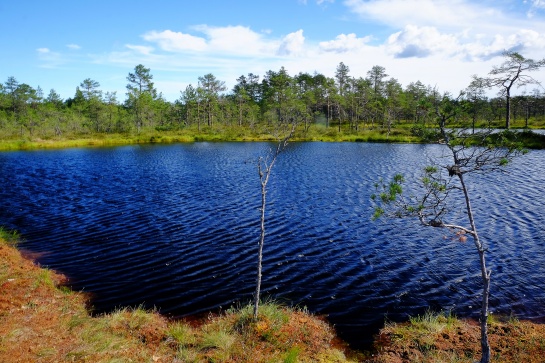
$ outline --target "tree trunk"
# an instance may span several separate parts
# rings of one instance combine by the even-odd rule
[[[490,281],[490,271],[487,271],[486,267],[485,254],[485,249],[479,250],[481,272],[481,276],[483,283],[483,293],[482,300],[480,324],[481,332],[481,350],[482,352],[481,363],[490,363],[490,347],[488,339],[488,305],[489,301]]]
[[[295,130],[295,124],[294,124],[289,135],[282,141],[278,145],[275,152],[272,155],[270,162],[267,162],[267,158],[264,159],[260,157],[258,160],[258,170],[261,186],[261,211],[260,228],[261,230],[258,251],[258,261],[256,283],[256,287],[254,297],[254,309],[253,314],[254,320],[257,320],[258,316],[262,275],[262,259],[265,236],[265,216],[266,202],[267,184],[273,167],[279,154],[283,151],[286,146],[288,141],[292,136]]]
[[[505,128],[508,129],[510,128],[511,107],[511,101],[509,89],[506,94],[506,121]]]
[[[327,100],[327,105],[326,122],[326,128],[329,128],[330,114],[330,108],[329,97]]]
[[[530,108],[530,107],[528,103],[526,103],[525,106],[525,128],[527,129],[529,126]]]
[[[256,288],[254,296],[254,320],[257,320],[258,316],[259,302],[260,298],[260,294],[262,275],[262,260],[263,250],[265,235],[265,218],[266,196],[266,186],[270,172],[270,166],[269,169],[265,171],[266,174],[264,180],[262,175],[261,168],[259,169],[261,180],[261,213],[260,226],[261,230],[258,251],[258,264],[257,269]]]
[[[242,125],[242,100],[240,100],[239,103],[239,113],[238,117],[239,115],[238,126],[241,127]]]
[[[212,126],[212,117],[211,102],[209,102],[207,103],[208,109],[207,117],[208,127],[210,127]]]
[[[201,130],[201,126],[200,111],[200,103],[198,103],[197,106],[197,117],[198,129],[199,134]]]
[[[470,223],[473,237],[475,245],[479,253],[479,258],[483,288],[480,319],[481,337],[481,350],[482,352],[481,363],[490,363],[490,347],[488,337],[488,314],[490,283],[490,271],[487,270],[486,265],[485,253],[486,251],[482,243],[479,238],[476,227],[467,188],[464,181],[462,173],[458,173],[466,203],[467,213]]]
[[[339,105],[337,105],[338,115],[339,120],[338,125],[338,130],[339,134],[341,131],[341,118],[342,118],[341,114],[342,110],[341,112],[341,106]]]

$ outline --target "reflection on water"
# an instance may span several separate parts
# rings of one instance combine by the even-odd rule
[[[0,223],[19,230],[26,240],[21,247],[43,254],[39,261],[70,276],[73,288],[93,293],[97,312],[123,305],[145,304],[177,317],[247,302],[252,297],[259,226],[260,191],[256,160],[274,145],[263,143],[197,143],[165,146],[131,146],[112,148],[0,153]],[[431,156],[441,153],[439,146],[332,143],[293,143],[279,159],[270,181],[263,277],[264,294],[289,304],[305,306],[317,314],[327,314],[342,336],[358,347],[367,344],[387,316],[393,321],[423,312],[426,308],[453,310],[460,316],[477,316],[480,299],[479,265],[471,243],[461,244],[440,230],[419,228],[415,221],[371,221],[372,208],[368,202],[377,178],[400,172],[415,178]],[[545,181],[545,151],[535,151],[515,161],[508,174],[498,174],[479,180],[469,178],[478,227],[490,249],[489,264],[492,269],[492,311],[535,319],[545,317],[545,244],[543,196]]]

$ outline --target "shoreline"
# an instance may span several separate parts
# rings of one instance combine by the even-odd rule
[[[190,143],[199,142],[278,142],[279,138],[267,133],[242,133],[234,135],[224,134],[210,130],[209,132],[197,132],[187,131],[163,133],[153,132],[143,133],[138,135],[124,134],[115,134],[83,135],[72,138],[52,138],[48,139],[32,138],[0,139],[0,151],[16,151],[62,149],[81,147],[111,147],[133,145],[162,144]],[[428,143],[425,139],[411,134],[409,129],[404,128],[392,129],[390,133],[385,130],[364,130],[357,133],[340,133],[335,130],[330,134],[326,133],[316,133],[305,135],[295,135],[289,142],[361,142],[419,144]],[[539,129],[511,129],[522,135],[523,139],[518,141],[530,149],[545,149],[545,133],[536,133],[532,131]]]
[[[42,268],[35,263],[36,253],[17,249],[15,240],[6,240],[3,228],[0,235],[0,283],[3,293],[0,297],[0,338],[0,361],[23,362],[40,360],[46,362],[90,361],[99,362],[114,359],[135,359],[139,361],[167,362],[188,360],[198,362],[214,359],[219,362],[249,362],[268,361],[273,358],[285,361],[314,362],[341,362],[395,363],[451,361],[471,363],[479,357],[479,322],[440,313],[427,313],[400,323],[386,323],[375,338],[372,351],[354,351],[335,334],[333,327],[323,318],[302,310],[265,303],[258,322],[251,321],[251,305],[218,313],[209,312],[176,320],[167,318],[156,311],[147,311],[140,308],[123,308],[113,312],[94,316],[89,311],[89,295],[62,287],[68,278],[54,271]],[[539,363],[545,354],[545,324],[537,321],[491,316],[489,332],[494,361]],[[211,333],[217,341],[211,344]]]
[[[360,362],[361,353],[350,350],[347,345],[336,336],[332,327],[322,318],[314,316],[305,310],[289,308],[269,303],[263,303],[258,321],[251,320],[252,311],[250,305],[228,310],[218,314],[210,313],[183,319],[170,319],[156,311],[148,311],[141,308],[123,308],[109,313],[93,316],[89,309],[89,296],[81,292],[76,292],[64,287],[67,277],[55,271],[42,268],[31,259],[35,254],[17,249],[16,242],[6,240],[0,232],[0,284],[3,293],[0,298],[0,361],[21,362],[35,361],[56,362],[88,361],[105,362],[114,359],[157,362],[190,361],[246,362],[294,359],[303,362]]]

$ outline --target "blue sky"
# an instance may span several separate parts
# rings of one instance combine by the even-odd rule
[[[46,95],[53,88],[64,98],[72,97],[78,85],[87,78],[99,81],[101,91],[116,91],[120,101],[125,99],[126,76],[140,63],[151,69],[157,89],[170,101],[176,100],[188,84],[196,85],[200,76],[211,72],[231,89],[239,76],[253,73],[262,76],[269,70],[278,71],[283,65],[292,76],[300,72],[318,72],[332,78],[340,61],[348,66],[352,77],[363,77],[375,65],[383,66],[389,76],[395,78],[405,87],[411,82],[419,81],[443,91],[457,93],[468,85],[473,74],[486,75],[493,65],[502,64],[501,52],[506,49],[519,51],[523,56],[537,60],[545,57],[545,0],[448,0],[264,0],[252,1],[96,0],[90,1],[70,0],[0,0],[0,83],[13,75],[19,82],[42,88]],[[545,69],[533,76],[545,84]]]

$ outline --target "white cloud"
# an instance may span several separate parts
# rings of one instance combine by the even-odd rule
[[[283,56],[287,56],[294,55],[294,56],[301,55],[304,47],[305,39],[303,35],[303,30],[299,30],[289,34],[285,36],[278,48],[277,55]]]
[[[391,35],[385,45],[390,54],[398,58],[408,58],[412,57],[421,58],[433,55],[439,55],[445,58],[456,58],[462,61],[479,61],[501,55],[504,50],[512,50],[521,52],[526,49],[545,49],[545,35],[532,30],[520,30],[516,33],[505,35],[497,34],[490,38],[478,36],[469,39],[460,34],[448,34],[442,33],[434,27],[420,27],[408,24],[404,29]]]
[[[180,32],[174,32],[170,30],[166,30],[161,32],[151,31],[143,35],[143,38],[147,41],[157,43],[160,48],[166,51],[174,52],[191,51],[204,51],[207,47],[206,40],[203,38]]]
[[[417,24],[420,26],[436,26],[442,28],[450,28],[471,27],[475,26],[477,19],[481,20],[487,17],[492,17],[497,18],[502,14],[494,8],[488,7],[481,3],[471,2],[463,0],[350,0],[345,0],[345,5],[353,12],[363,18],[376,20],[382,23],[398,28],[403,27],[409,24]]]
[[[204,25],[200,25],[193,28],[203,33],[208,37],[208,50],[212,52],[217,52],[228,53],[233,55],[238,54],[261,54],[265,51],[272,51],[271,47],[263,39],[262,35],[253,31],[249,27],[239,26],[215,27]]]
[[[146,55],[150,55],[153,52],[154,48],[152,47],[147,46],[137,45],[126,44],[125,47],[138,53]]]
[[[536,57],[541,58],[543,57],[542,51],[545,47],[545,34],[539,33],[533,30],[528,30],[523,29],[511,34],[497,34],[490,39],[487,38],[479,39],[473,42],[464,43],[460,47],[460,53],[469,60],[476,60],[489,59],[496,56],[500,56],[504,50],[516,51],[521,53],[528,58]]]
[[[76,44],[67,44],[66,47],[68,47],[70,49],[77,50],[81,49],[81,46],[80,46]]]
[[[545,9],[545,0],[533,0],[529,2],[531,2],[531,6],[527,13],[528,18],[533,18],[539,10],[544,9]],[[524,1],[524,3],[527,3],[529,1]]]
[[[403,30],[393,34],[387,39],[387,47],[394,56],[400,58],[406,58],[415,57],[419,58],[428,56],[432,54],[451,54],[459,49],[458,41],[454,35],[442,34],[434,27],[424,26],[426,27],[419,27],[412,25],[407,25]]]
[[[334,0],[316,0],[317,5],[322,5],[324,3],[333,3],[336,1]],[[307,5],[308,1],[306,0],[298,0],[298,2],[302,4]]]
[[[40,66],[43,68],[55,68],[67,62],[60,53],[51,51],[49,48],[44,47],[36,49],[38,55],[38,59],[42,62]]]
[[[412,82],[420,81],[427,85],[437,86],[439,90],[455,93],[467,87],[473,74],[486,75],[493,66],[501,63],[500,55],[506,49],[519,51],[527,58],[541,59],[545,48],[545,22],[526,18],[526,10],[532,6],[536,8],[545,6],[545,0],[535,0],[518,10],[518,15],[504,12],[490,0],[480,2],[465,0],[345,0],[344,4],[353,12],[363,19],[362,29],[371,29],[366,33],[344,33],[324,39],[305,39],[303,28],[281,37],[274,36],[274,32],[255,31],[243,25],[218,27],[207,25],[192,26],[187,34],[170,30],[146,32],[143,36],[144,44],[126,46],[125,51],[104,55],[97,61],[131,67],[140,62],[150,68],[169,99],[177,98],[187,84],[197,82],[197,77],[211,72],[231,88],[241,74],[253,73],[262,76],[269,70],[279,70],[283,65],[292,76],[300,72],[318,72],[330,77],[334,75],[336,66],[341,62],[349,66],[351,76],[362,77],[375,65],[383,66],[391,77],[396,78],[405,86]],[[313,0],[319,5],[329,0]]]
[[[338,35],[334,40],[320,42],[319,46],[323,51],[330,52],[343,53],[356,51],[363,48],[371,39],[371,37],[367,36],[359,39],[355,33],[347,34],[342,34]]]
[[[530,20],[512,9],[503,8],[493,1],[445,0],[345,0],[344,4],[354,13],[366,21],[376,24],[377,29],[386,24],[394,32],[389,36],[385,43],[391,53],[397,57],[415,57],[420,58],[440,53],[468,60],[486,59],[500,54],[504,50],[516,50],[523,53],[536,54],[543,48],[545,32],[545,22],[536,19]],[[545,8],[545,0],[532,0],[531,9]],[[519,6],[519,10],[525,10]]]
[[[168,52],[187,52],[217,54],[236,56],[251,55],[261,55],[265,53],[273,53],[278,46],[278,42],[264,40],[262,35],[254,31],[247,27],[241,26],[213,27],[206,25],[193,26],[194,30],[203,34],[204,36],[199,36],[166,30],[160,32],[154,31],[149,32],[143,35],[143,39],[150,42],[156,43],[161,50]]]

